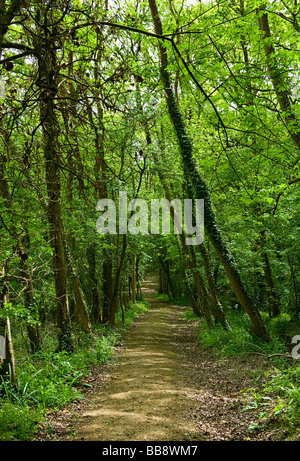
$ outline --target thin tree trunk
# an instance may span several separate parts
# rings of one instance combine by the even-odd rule
[[[275,288],[272,272],[271,266],[268,255],[265,249],[265,245],[266,241],[265,231],[262,231],[260,235],[260,242],[262,251],[262,255],[264,263],[264,267],[265,275],[266,280],[268,289],[269,305],[270,306],[269,310],[270,316],[274,317],[280,314],[280,305],[276,289]]]
[[[102,266],[102,294],[103,298],[102,305],[102,322],[105,323],[109,322],[110,308],[112,302],[113,294],[113,279],[112,274],[113,266],[112,261],[108,254],[104,252],[104,258]]]
[[[124,288],[123,292],[124,304],[125,310],[128,310],[130,308],[130,304],[129,299],[128,292],[126,288],[126,283],[124,278]]]
[[[32,314],[36,315],[35,306],[33,309],[34,299],[34,291],[31,271],[23,255],[20,259],[21,269],[21,273],[23,280],[24,285],[25,283],[24,296],[25,306],[28,312],[32,312]],[[27,331],[30,344],[30,349],[33,354],[40,350],[41,346],[41,340],[39,332],[38,324],[36,323],[31,324],[27,322]],[[25,251],[25,255],[29,251],[30,245],[30,238],[28,230],[23,226],[24,230],[24,234],[22,240],[22,251]]]
[[[102,320],[101,309],[101,305],[99,292],[98,287],[98,282],[96,272],[96,256],[95,245],[91,244],[87,249],[87,256],[89,275],[89,296],[91,308],[91,316],[93,323],[100,324]]]
[[[77,273],[75,267],[72,257],[68,249],[66,247],[66,255],[71,282],[72,292],[73,298],[75,305],[75,309],[77,312],[78,322],[82,328],[85,333],[91,335],[92,331],[87,308],[81,288],[79,278]]]
[[[136,255],[134,252],[132,255],[132,302],[135,303],[136,301]]]
[[[195,275],[193,269],[192,264],[189,263],[187,255],[187,247],[183,247],[181,244],[179,235],[177,239],[178,244],[179,252],[181,256],[181,261],[182,273],[184,282],[185,292],[191,304],[192,309],[195,315],[199,317],[204,314],[202,300],[195,281]],[[188,270],[191,268],[195,285],[195,289],[197,296],[197,301],[192,290],[192,291],[188,282]]]
[[[127,238],[126,234],[123,234],[122,245],[122,250],[116,273],[112,295],[109,312],[109,324],[114,327],[116,324],[116,315],[118,299],[120,287],[121,273],[123,266],[125,258],[127,246]]]
[[[288,262],[290,270],[293,283],[293,286],[295,298],[295,316],[298,317],[300,310],[300,306],[298,290],[296,278],[293,264],[292,260],[288,255]]]
[[[231,330],[225,316],[221,302],[220,302],[213,276],[207,251],[203,243],[199,246],[199,250],[203,259],[204,264],[204,268],[208,282],[212,303],[212,307],[213,313],[215,320],[221,324],[225,330]],[[194,253],[193,249],[190,251]]]
[[[0,374],[5,378],[9,377],[13,385],[16,381],[16,370],[14,348],[11,335],[10,318],[7,316],[0,321],[0,333],[5,339],[5,352],[4,356],[0,357]],[[8,288],[5,279],[5,272],[3,268],[2,277],[2,285],[3,287],[0,293],[0,311],[5,307],[3,306],[9,302],[8,295]]]
[[[94,121],[92,108],[88,103],[88,110],[89,116],[95,135],[94,139],[96,151],[96,157],[94,167],[96,190],[99,199],[103,199],[108,198],[107,175],[105,157],[105,148],[104,144],[105,136],[105,126],[103,120],[103,108],[100,101],[100,92],[97,90],[96,106],[97,104],[97,119],[96,124]],[[113,273],[112,250],[108,248],[104,248],[103,253],[102,274],[103,272],[102,285],[102,293],[103,297],[102,312],[102,320],[105,324],[109,319],[110,314],[109,311],[112,301],[113,291]],[[101,27],[97,27],[97,41],[98,45],[97,56],[97,60],[98,66],[95,66],[94,71],[94,75],[96,86],[100,83],[101,67],[103,43],[104,40]],[[110,242],[110,235],[105,235],[105,242],[108,246]],[[108,2],[105,2],[104,8],[106,13],[108,10]]]
[[[158,293],[161,294],[163,293],[163,272],[162,274],[163,270],[162,267],[159,267],[159,280]]]
[[[209,328],[213,328],[213,325],[209,305],[209,298],[208,293],[206,289],[205,284],[200,275],[198,270],[197,265],[196,255],[192,247],[189,250],[192,260],[192,270],[193,274],[199,302],[201,304],[206,321]],[[184,246],[184,241],[183,244]]]

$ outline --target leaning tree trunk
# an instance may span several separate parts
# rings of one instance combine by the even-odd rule
[[[185,262],[187,258],[188,251],[191,254],[193,262],[192,267],[192,272],[197,293],[198,301],[202,306],[204,315],[206,319],[207,323],[210,328],[213,326],[209,308],[207,301],[208,297],[204,290],[204,285],[200,281],[201,277],[197,268],[196,260],[196,256],[193,250],[193,247],[187,247],[184,233],[182,232],[179,237],[179,243],[183,250],[183,264],[185,267]],[[211,293],[212,303],[211,309],[216,320],[220,322],[225,330],[230,330],[230,327],[227,321],[221,304],[219,300],[213,278],[208,265],[208,258],[205,249],[201,248],[201,253],[205,261],[205,270],[208,280]],[[138,92],[139,109],[143,118],[143,122],[147,145],[152,145],[152,140],[146,117],[144,115],[140,99],[140,93]],[[158,171],[159,177],[164,189],[167,198],[170,202],[170,195],[166,180],[160,168]],[[187,283],[185,283],[186,291],[195,312],[199,315],[199,307],[197,307],[189,290]],[[174,209],[171,207],[171,216],[174,223]],[[153,153],[155,162],[158,163],[158,160]],[[167,272],[162,269],[165,274]]]
[[[269,335],[265,327],[259,311],[248,296],[240,278],[239,273],[221,235],[216,223],[214,213],[212,209],[210,196],[205,182],[202,178],[197,170],[193,157],[193,147],[192,142],[188,135],[183,118],[178,107],[174,93],[171,86],[170,77],[167,70],[168,62],[167,50],[163,44],[159,42],[160,57],[161,63],[161,77],[165,92],[169,114],[171,120],[176,133],[183,164],[185,175],[191,189],[194,192],[195,198],[204,199],[204,225],[215,250],[223,265],[235,294],[237,298],[250,318],[251,324],[250,333],[264,339],[269,340]],[[154,24],[156,35],[163,36],[163,31],[155,0],[148,0]]]

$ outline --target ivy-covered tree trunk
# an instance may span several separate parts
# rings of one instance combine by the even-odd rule
[[[55,100],[57,93],[57,76],[58,70],[55,45],[56,37],[55,28],[50,25],[44,31],[36,42],[35,45],[38,58],[39,78],[36,83],[40,90],[40,120],[43,130],[43,147],[45,163],[45,171],[48,199],[48,219],[50,227],[50,243],[53,250],[53,258],[54,276],[57,304],[58,309],[57,313],[58,325],[60,329],[59,342],[59,350],[63,350],[72,351],[71,327],[67,288],[67,268],[64,244],[64,232],[62,219],[61,202],[61,183],[60,172],[59,143],[58,136],[59,130],[58,120],[56,114]],[[45,22],[50,22],[50,15],[47,15],[49,7],[45,8]]]
[[[237,298],[249,316],[251,323],[251,334],[255,335],[266,340],[270,339],[260,314],[258,310],[249,297],[243,285],[238,271],[222,237],[217,225],[212,207],[209,193],[205,182],[201,177],[196,167],[193,157],[193,147],[192,142],[188,135],[183,118],[181,114],[174,94],[172,88],[169,74],[167,69],[168,63],[167,51],[163,44],[159,42],[160,57],[161,63],[161,77],[165,92],[169,115],[176,133],[182,160],[185,176],[190,188],[194,194],[193,198],[204,199],[204,222],[205,228],[214,248],[222,263],[227,274],[233,290]],[[163,30],[155,0],[148,0],[152,16],[155,29],[157,35],[162,36]]]
[[[192,247],[187,247],[186,245],[184,232],[182,232],[179,237],[179,241],[183,251],[182,257],[184,266],[189,254],[192,256],[192,272],[197,293],[198,302],[201,306],[207,323],[210,328],[213,326],[210,310],[208,304],[208,297],[204,290],[204,286],[197,268],[196,257],[195,253]],[[200,251],[204,260],[206,276],[207,277],[211,293],[211,309],[216,321],[220,322],[226,330],[230,329],[229,325],[218,297],[212,274],[210,272],[208,256],[204,248],[201,246]],[[145,132],[146,140],[148,146],[152,144],[152,139],[146,117],[144,115],[140,99],[140,94],[138,90],[138,103],[139,109],[143,118],[143,124]],[[159,178],[163,186],[166,197],[170,202],[170,194],[169,187],[162,171],[159,167],[158,172]],[[199,308],[194,302],[188,286],[186,284],[186,289],[189,299],[191,300],[194,311],[199,314]],[[170,211],[173,222],[174,222],[174,207]],[[171,278],[169,281],[172,293],[174,290]],[[159,163],[154,153],[153,154],[156,163]],[[167,274],[163,267],[163,272]],[[178,101],[177,96],[176,99]]]

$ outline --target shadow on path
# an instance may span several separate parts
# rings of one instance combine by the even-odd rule
[[[195,428],[185,425],[183,416],[186,408],[191,407],[191,401],[187,398],[186,393],[179,389],[178,382],[178,377],[183,371],[183,366],[174,346],[176,322],[180,309],[163,302],[154,297],[157,290],[157,281],[153,278],[143,284],[143,298],[151,303],[151,308],[128,336],[124,343],[124,351],[119,358],[119,363],[115,366],[110,384],[92,399],[94,404],[77,417],[77,422],[72,426],[77,435],[72,440],[125,441],[172,441],[195,440],[196,434]]]

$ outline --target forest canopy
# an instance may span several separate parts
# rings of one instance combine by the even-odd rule
[[[0,335],[7,337],[7,352],[2,364],[3,376],[10,370],[15,377],[15,354],[11,330],[21,323],[26,329],[26,342],[31,355],[42,349],[41,329],[49,322],[55,326],[56,350],[74,351],[74,327],[91,336],[96,325],[116,326],[116,316],[139,298],[141,283],[150,272],[160,274],[160,292],[172,298],[185,297],[196,315],[204,320],[210,329],[221,324],[225,331],[231,331],[228,313],[245,313],[251,335],[269,344],[273,339],[264,319],[285,315],[297,318],[300,311],[300,253],[299,160],[300,146],[299,1],[263,1],[129,0],[62,0],[44,1],[0,0]],[[130,202],[141,199],[150,206],[152,200],[204,200],[204,241],[198,245],[186,245],[185,233],[98,233],[99,201],[109,199],[119,204],[119,194],[125,191]],[[177,215],[171,207],[171,230]],[[124,219],[131,220],[133,210]]]

